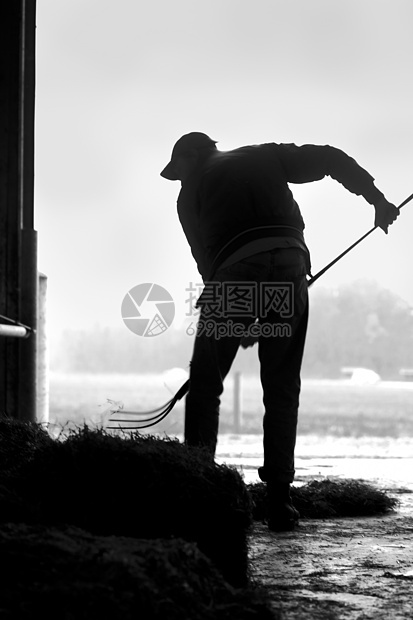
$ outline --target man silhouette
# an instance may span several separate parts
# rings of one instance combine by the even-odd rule
[[[258,351],[264,408],[263,430],[264,464],[259,470],[260,478],[267,483],[269,528],[278,531],[293,529],[300,515],[291,503],[290,486],[294,478],[294,456],[301,380],[300,374],[308,320],[307,276],[310,272],[310,255],[303,236],[304,224],[300,210],[289,187],[289,183],[307,183],[331,176],[351,192],[364,197],[375,208],[375,224],[386,232],[398,215],[398,209],[375,187],[373,177],[340,149],[329,146],[282,144],[272,143],[243,147],[229,151],[219,151],[214,140],[202,132],[192,132],[181,137],[173,147],[171,160],[161,173],[165,179],[182,181],[178,201],[178,215],[205,286],[198,303],[201,310],[190,367],[190,384],[185,407],[185,443],[205,447],[214,455],[217,443],[220,399],[224,382],[240,345],[253,334],[258,337]]]

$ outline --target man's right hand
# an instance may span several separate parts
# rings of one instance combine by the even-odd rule
[[[375,218],[374,225],[381,228],[387,235],[388,232],[388,226],[392,224],[396,220],[399,215],[399,209],[393,204],[389,202],[383,197],[375,206]]]

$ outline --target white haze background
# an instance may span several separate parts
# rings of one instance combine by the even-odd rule
[[[375,177],[377,186],[397,205],[413,192],[413,120],[412,43],[413,3],[409,0],[253,0],[150,0],[39,0],[37,10],[36,171],[36,227],[39,233],[39,267],[48,277],[48,320],[52,340],[65,328],[121,327],[120,306],[125,293],[139,282],[156,282],[169,290],[177,304],[178,320],[187,310],[185,287],[201,281],[177,218],[175,205],[180,183],[165,182],[158,174],[168,160],[173,144],[184,132],[204,131],[217,141],[220,149],[270,141],[336,145],[351,155]],[[314,274],[373,225],[373,208],[329,178],[313,184],[292,187],[306,222],[306,240],[311,250]],[[407,206],[387,237],[378,230],[320,280],[320,285],[328,287],[360,278],[372,278],[413,304],[412,249],[413,204]]]

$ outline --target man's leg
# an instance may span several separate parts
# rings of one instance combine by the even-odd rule
[[[261,366],[261,379],[264,395],[263,400],[265,409],[264,420],[264,465],[267,479],[290,483],[294,480],[294,456],[298,415],[299,398],[301,386],[300,373],[306,334],[308,315],[308,309],[291,323],[292,335],[272,338],[261,337],[259,344],[259,354]]]
[[[185,442],[190,445],[207,447],[211,454],[215,454],[218,434],[220,397],[223,391],[223,382],[230,369],[239,347],[240,337],[223,337],[217,338],[211,335],[201,334],[196,336],[190,368],[190,387],[186,398],[185,413]]]
[[[259,344],[259,352],[261,367],[261,380],[263,388],[265,412],[264,419],[264,466],[259,472],[261,478],[267,482],[270,514],[269,525],[271,529],[279,530],[292,529],[298,518],[298,514],[291,504],[290,495],[290,484],[294,478],[294,459],[300,390],[301,384],[300,374],[308,320],[308,307],[307,284],[305,276],[292,279],[294,286],[294,316],[286,322],[290,325],[291,336],[261,337]]]
[[[241,336],[228,335],[229,324],[241,324],[245,330],[255,319],[255,314],[246,312],[238,316],[225,316],[222,290],[214,285],[218,283],[234,284],[236,289],[237,283],[247,284],[247,289],[254,292],[258,276],[262,270],[262,266],[250,266],[243,261],[218,270],[210,287],[207,285],[199,301],[201,308],[201,314],[198,326],[202,328],[196,335],[190,369],[190,387],[186,398],[185,419],[185,442],[190,445],[205,446],[215,455],[218,433],[220,397],[223,391],[223,382],[232,365],[240,344]],[[215,314],[211,316],[209,304],[215,306]],[[208,314],[204,308],[209,308]]]

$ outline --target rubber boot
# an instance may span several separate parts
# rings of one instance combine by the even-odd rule
[[[290,483],[267,482],[267,497],[268,519],[268,526],[270,530],[278,532],[285,531],[293,531],[298,522],[300,515],[297,509],[293,506],[290,494]]]

